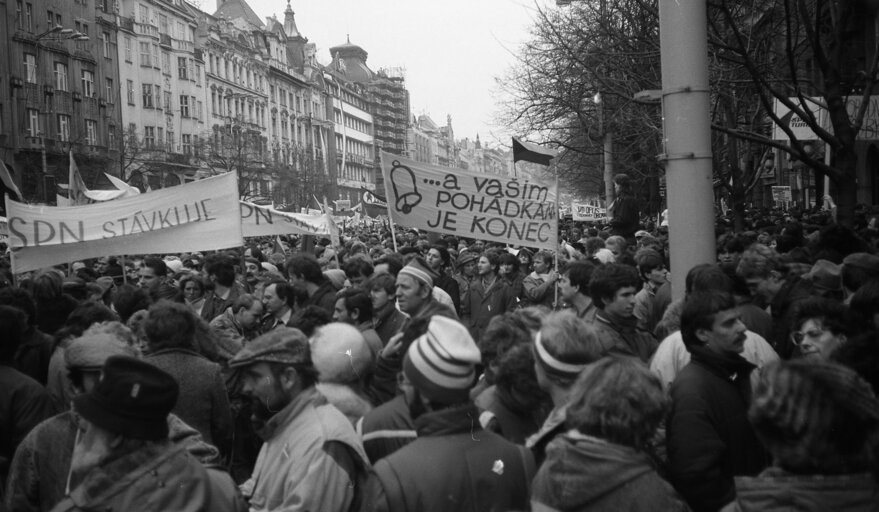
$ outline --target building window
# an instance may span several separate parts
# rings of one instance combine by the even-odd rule
[[[190,116],[189,105],[189,96],[181,95],[179,98],[180,104],[180,108],[181,116],[185,118]]]
[[[195,74],[194,78],[198,86],[201,86],[202,80],[202,67],[200,64],[196,64],[195,67]]]
[[[125,55],[125,61],[131,63],[132,61],[132,39],[126,35],[124,39]]]
[[[192,154],[192,143],[190,134],[182,134],[181,136],[182,146],[182,150],[183,154],[190,155]]]
[[[114,83],[113,79],[109,78],[105,78],[106,98],[107,103],[115,103],[114,98]]]
[[[166,52],[162,52],[162,70],[164,74],[169,75],[171,74],[170,69],[170,55]]]
[[[24,8],[22,0],[16,0],[16,28],[20,29],[24,28],[24,16],[23,12]]]
[[[203,120],[203,104],[201,101],[197,101],[196,104],[196,117],[197,117],[199,121]]]
[[[90,71],[86,70],[82,70],[81,74],[82,88],[83,96],[91,98],[95,96],[94,73]]]
[[[89,145],[97,145],[98,142],[97,137],[97,123],[95,120],[85,119],[86,133],[86,143]]]
[[[25,10],[26,22],[26,27],[29,32],[33,32],[33,5],[27,2]]]
[[[139,15],[138,22],[144,24],[149,24],[149,10],[147,6],[140,4],[138,5],[139,11]]]
[[[53,27],[55,23],[55,17],[53,11],[49,10],[47,10],[47,25],[48,29],[54,28]]]
[[[178,57],[178,78],[183,79],[187,79],[187,59],[184,57]]]
[[[162,127],[157,127],[156,130],[156,137],[157,145],[162,146],[164,143],[164,132]],[[165,148],[162,149],[172,149],[174,148],[167,147]]]
[[[168,20],[167,16],[163,14],[159,14],[159,33],[162,34],[167,35],[168,33]]]
[[[164,91],[164,98],[163,104],[165,111],[169,114],[173,114],[172,109],[172,93],[169,91]]]
[[[59,62],[55,62],[54,64],[55,86],[56,90],[63,91],[68,91],[68,80],[67,65]]]
[[[151,66],[150,51],[150,42],[139,42],[140,64],[142,66]]]
[[[57,115],[58,127],[58,140],[61,141],[66,142],[70,140],[70,116],[61,114]]]
[[[102,32],[103,52],[103,56],[106,58],[111,58],[112,53],[111,52],[111,37],[109,32]]]
[[[144,134],[143,143],[146,148],[152,148],[156,145],[155,134],[155,128],[151,126],[145,126],[144,130]]]
[[[110,124],[107,131],[108,137],[108,146],[112,148],[116,147],[116,128],[114,124]]]
[[[155,96],[154,94],[156,106],[157,110],[162,108],[162,106],[160,102],[162,98],[162,90],[160,86],[159,85],[155,85]]]
[[[132,80],[126,80],[127,101],[129,105],[134,105],[134,84]]]
[[[40,136],[39,115],[39,111],[36,109],[27,109],[28,119],[28,135],[31,137],[35,137]]]
[[[24,53],[25,81],[29,83],[36,83],[36,57],[34,54]]]
[[[153,86],[150,84],[142,84],[142,106],[145,108],[154,108],[153,97]]]

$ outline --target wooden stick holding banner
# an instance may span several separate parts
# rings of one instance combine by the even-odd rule
[[[552,173],[555,177],[556,215],[559,215],[559,177],[557,167],[557,162],[555,158],[552,159]],[[554,265],[556,274],[558,275],[560,271],[559,262],[559,254],[560,250],[559,241],[559,232],[557,228],[555,234],[556,242],[555,244],[556,248],[554,252]],[[557,280],[554,284],[554,308],[558,309],[559,288]]]

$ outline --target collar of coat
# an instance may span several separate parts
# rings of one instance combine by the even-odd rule
[[[479,412],[476,406],[471,403],[460,405],[426,413],[418,417],[414,422],[418,437],[431,436],[440,436],[457,434],[467,432],[475,433],[482,430],[479,420]]]
[[[316,406],[328,403],[321,393],[313,386],[303,390],[288,404],[265,423],[258,433],[262,439],[269,440],[274,437],[277,433],[293,421],[307,406]]]
[[[749,374],[757,367],[745,359],[740,354],[730,353],[719,354],[704,346],[692,346],[687,348],[690,352],[693,360],[713,373],[725,379],[735,382],[748,381]]]

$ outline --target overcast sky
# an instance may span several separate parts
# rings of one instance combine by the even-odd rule
[[[483,142],[496,146],[500,142],[509,146],[509,133],[492,123],[498,92],[495,81],[514,63],[516,50],[526,39],[535,8],[534,0],[291,0],[299,31],[318,47],[318,60],[325,65],[330,59],[329,48],[344,43],[347,37],[368,52],[367,64],[374,70],[392,67],[405,67],[406,86],[410,93],[412,114],[427,113],[439,125],[444,125],[447,114],[451,116],[456,138],[475,138],[477,132]],[[274,13],[282,22],[287,3],[280,0],[250,0],[250,5],[262,19]],[[215,0],[203,0],[202,9],[215,9]],[[550,2],[546,0],[536,0],[542,5]]]

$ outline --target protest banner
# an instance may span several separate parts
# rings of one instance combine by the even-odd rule
[[[572,203],[572,220],[577,221],[597,221],[606,218],[606,213],[605,209],[598,206],[582,203]]]
[[[406,226],[441,233],[538,248],[556,250],[558,221],[555,184],[543,182],[530,178],[523,180],[441,167],[411,160],[400,156],[382,152],[381,157],[389,215],[392,221]]]
[[[182,251],[217,250],[241,245],[243,241],[236,173],[227,173],[222,175],[124,199],[82,206],[62,207],[32,206],[7,199],[6,203],[13,271],[17,273],[81,259],[121,253],[178,253]]]
[[[278,211],[266,206],[257,205],[249,202],[241,201],[240,205],[242,232],[244,237],[259,236],[272,236],[284,234],[317,235],[330,235],[330,229],[327,222],[327,216],[321,213],[315,214],[298,214]]]

